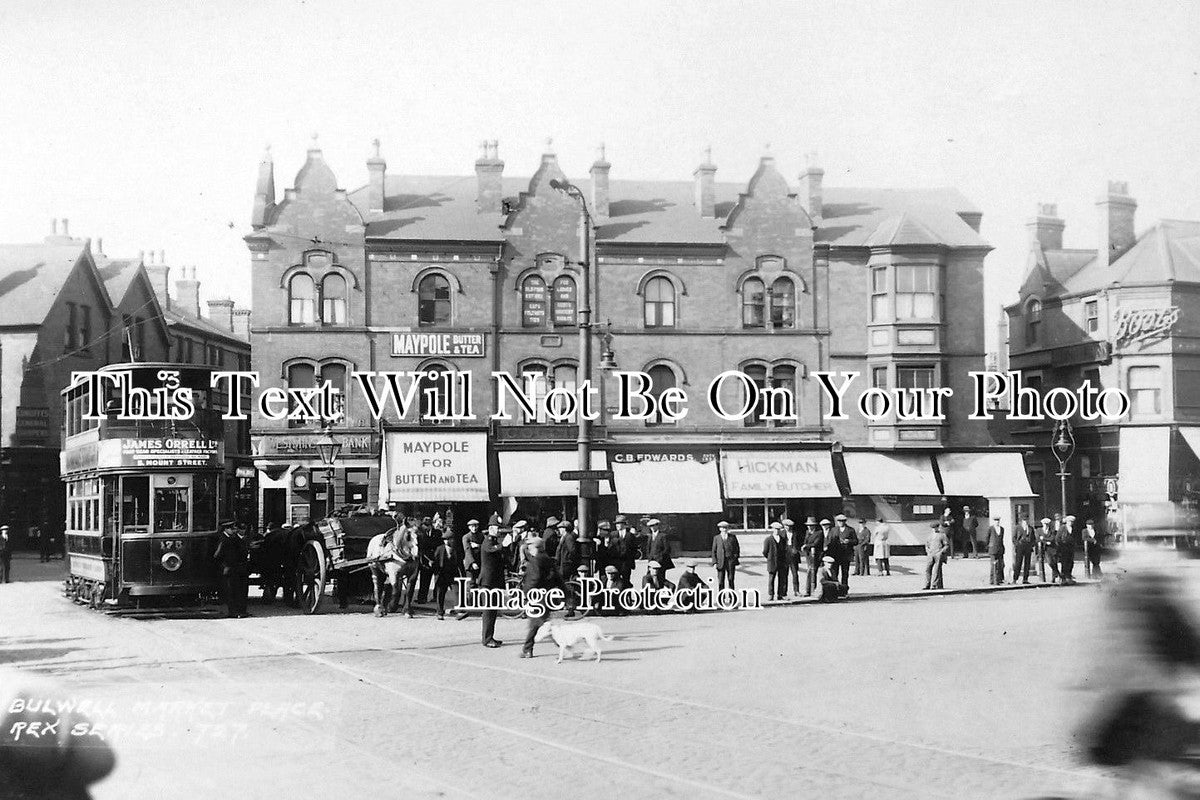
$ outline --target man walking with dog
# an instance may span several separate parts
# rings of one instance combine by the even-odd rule
[[[566,587],[552,559],[544,552],[543,541],[540,537],[533,537],[524,543],[526,555],[526,569],[522,578],[521,587],[526,596],[534,589],[548,590],[555,589],[566,591]],[[537,613],[529,610],[527,632],[520,658],[532,658],[534,644],[538,631],[545,622],[549,612],[544,605]]]

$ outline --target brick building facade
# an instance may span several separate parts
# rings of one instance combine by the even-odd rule
[[[602,149],[579,186],[594,217],[595,255],[590,287],[582,286],[582,221],[579,202],[550,185],[568,179],[549,144],[531,178],[506,177],[495,143],[484,143],[473,176],[390,175],[379,149],[367,160],[368,185],[345,192],[314,142],[292,186],[277,198],[270,154],[261,162],[249,244],[253,288],[253,362],[265,385],[308,386],[323,376],[341,386],[355,370],[471,370],[477,421],[434,425],[390,415],[378,426],[355,391],[336,434],[347,444],[335,470],[334,503],[377,503],[383,462],[385,499],[428,510],[441,507],[434,491],[395,490],[397,448],[456,432],[486,446],[487,476],[468,513],[500,509],[526,516],[573,515],[573,485],[559,482],[557,472],[573,466],[576,427],[540,419],[488,422],[498,400],[491,370],[546,375],[545,388],[578,384],[578,307],[581,293],[590,288],[596,352],[611,346],[621,369],[645,371],[660,389],[677,385],[689,394],[689,414],[681,421],[612,421],[616,378],[597,370],[606,413],[594,433],[600,460],[613,466],[614,485],[601,486],[600,513],[669,514],[687,546],[705,541],[717,517],[729,517],[741,530],[760,531],[781,515],[833,514],[845,507],[894,519],[911,541],[944,492],[980,497],[983,491],[952,491],[944,475],[965,465],[935,467],[934,454],[979,452],[991,443],[985,428],[966,420],[966,403],[951,403],[943,424],[826,419],[814,370],[858,372],[850,398],[868,388],[948,386],[968,396],[966,371],[984,366],[983,261],[990,248],[978,234],[981,214],[958,191],[825,188],[821,169],[812,165],[790,182],[769,154],[745,183],[719,183],[710,155],[698,165],[690,182],[617,180]],[[254,418],[264,521],[320,513],[326,501],[315,426]],[[757,386],[787,388],[796,399],[793,419],[724,421],[705,402],[709,382],[727,370],[742,370]],[[814,476],[811,481],[748,498],[754,487],[733,473],[777,470],[783,461]],[[744,389],[728,381],[721,396],[730,408],[740,406]],[[695,496],[663,500],[663,486],[677,484]],[[634,497],[640,485],[653,487],[660,498]]]

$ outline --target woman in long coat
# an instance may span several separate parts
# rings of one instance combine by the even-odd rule
[[[890,528],[881,516],[877,526],[872,535],[873,555],[876,562],[878,575],[890,575]]]

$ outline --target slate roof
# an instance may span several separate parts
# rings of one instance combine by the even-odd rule
[[[232,343],[236,343],[248,349],[250,343],[228,330],[203,317],[194,317],[173,309],[164,309],[163,314],[164,321],[170,330],[182,328],[210,338],[216,337]]]
[[[958,215],[981,213],[957,189],[867,189],[823,187],[823,217],[815,239],[836,246],[863,247],[884,223],[905,217],[897,243],[941,244],[952,247],[989,247],[988,243]],[[502,241],[503,214],[476,212],[477,177],[473,176],[398,176],[386,177],[384,212],[368,211],[366,186],[348,194],[367,222],[367,236],[392,239]],[[694,206],[694,184],[690,181],[643,181],[610,179],[610,215],[598,224],[598,241],[622,243],[723,244],[726,240],[721,228],[747,184],[715,182],[716,214],[713,218],[700,217]],[[529,178],[506,176],[502,182],[504,196],[514,198],[529,188]],[[590,197],[590,179],[573,181]]]
[[[87,244],[83,241],[58,237],[59,241],[36,244],[0,244],[0,325],[40,325],[45,319],[71,272],[85,252]]]
[[[120,304],[137,274],[139,265],[143,262],[139,259],[111,259],[101,255],[96,255],[97,271],[115,305]]]
[[[1200,283],[1200,221],[1160,220],[1154,227],[1142,234],[1131,248],[1110,265],[1102,267],[1094,256],[1063,283],[1067,293],[1082,293],[1102,288],[1116,282],[1123,284],[1161,283],[1171,281]]]

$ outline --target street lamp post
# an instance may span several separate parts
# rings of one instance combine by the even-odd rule
[[[1060,468],[1057,474],[1060,479],[1060,508],[1063,519],[1067,516],[1067,497],[1066,482],[1070,474],[1066,467],[1067,463],[1072,455],[1075,448],[1075,442],[1069,422],[1064,419],[1057,423],[1052,434],[1052,448]]]
[[[331,517],[333,512],[333,497],[335,473],[334,466],[343,445],[333,436],[332,429],[327,426],[324,430],[324,438],[317,443],[317,449],[321,462],[326,468],[326,518]]]
[[[579,353],[579,372],[582,382],[590,383],[592,379],[591,312],[591,269],[594,262],[594,238],[592,234],[592,217],[585,196],[579,188],[565,180],[554,179],[549,182],[550,187],[565,194],[578,202],[582,213],[582,249],[580,265],[583,288],[578,309]],[[577,421],[578,470],[591,470],[591,421],[579,413]],[[581,482],[577,506],[577,530],[591,530],[592,507],[590,493]]]

